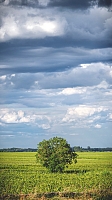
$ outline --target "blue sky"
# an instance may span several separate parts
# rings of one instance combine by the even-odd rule
[[[112,9],[111,0],[30,0],[0,0],[0,89],[1,93],[0,98],[0,148],[20,147],[25,148],[36,148],[38,143],[44,139],[48,139],[55,136],[64,137],[72,146],[93,147],[112,147]]]

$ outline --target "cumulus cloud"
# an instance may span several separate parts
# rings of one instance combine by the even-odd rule
[[[74,108],[74,107],[68,109],[67,112],[67,113],[63,119],[64,122],[69,121],[74,121],[78,119],[76,118],[80,119],[85,118],[91,116],[96,113],[99,113],[103,111],[106,111],[107,109],[103,107],[96,107],[95,105],[95,107],[83,105],[81,105],[79,106]]]
[[[74,68],[70,70],[63,72],[64,73],[59,72],[55,74],[55,76],[51,74],[52,75],[45,76],[44,79],[41,80],[37,83],[43,88],[63,88],[68,86],[69,87],[73,87],[88,86],[92,86],[99,85],[102,82],[102,85],[103,84],[111,83],[111,70],[110,66],[106,64],[106,65],[102,63],[90,63],[87,68],[80,67]],[[74,93],[77,91],[72,88],[73,89],[66,89],[61,93]],[[106,80],[106,82],[105,83],[103,82],[102,81]]]
[[[68,95],[77,94],[81,94],[86,92],[86,88],[82,88],[78,87],[79,88],[67,88],[63,89],[60,93],[59,91],[59,95],[63,94],[64,95]]]
[[[24,110],[20,110],[16,111],[14,108],[12,112],[10,109],[1,109],[0,120],[2,124],[8,124],[17,123],[19,124],[24,123],[29,124],[33,123],[34,124],[40,128],[45,129],[49,129],[50,127],[50,122],[51,120],[49,116],[45,115],[41,115],[34,112],[33,113],[27,112],[22,111]]]
[[[6,75],[2,75],[4,76],[0,76],[0,80],[4,81],[6,79]]]
[[[38,125],[39,127],[45,129],[46,130],[50,128],[50,125],[48,124],[41,124],[43,125]]]
[[[1,120],[7,123],[16,123],[17,121],[17,116],[15,112],[11,112],[13,113],[8,114],[10,113],[5,114],[2,118],[1,116]]]
[[[30,9],[25,7],[21,8],[23,9],[19,8],[15,9],[14,7],[10,7],[10,13],[9,11],[7,15],[8,8],[3,6],[1,6],[0,10],[2,14],[0,16],[1,23],[0,34],[0,40],[3,41],[4,41],[16,38],[40,38],[44,38],[47,36],[59,36],[63,35],[64,31],[64,20],[60,20],[60,17],[57,17],[55,12],[54,15],[51,20],[52,12],[46,11],[41,11],[34,8]],[[10,30],[9,28],[10,25]]]
[[[4,110],[1,110],[1,113],[0,118],[3,123],[17,123],[26,122],[30,122],[30,118],[29,117],[25,117],[24,114],[24,112],[20,110],[18,112],[14,111],[10,111],[12,112],[8,111],[8,112]]]
[[[63,72],[55,72],[55,75],[53,72],[47,73],[35,73],[29,74],[31,73],[25,73],[27,74],[21,73],[8,75],[4,75],[0,77],[1,87],[2,85],[4,89],[8,88],[17,89],[21,88],[26,89],[49,89],[54,88],[52,89],[61,88],[66,88],[64,89],[58,93],[59,95],[63,94],[64,95],[81,94],[86,92],[86,88],[80,88],[82,87],[93,86],[97,86],[97,88],[102,89],[107,89],[109,88],[109,84],[112,84],[112,69],[109,64],[99,63],[93,63],[89,64],[80,64],[82,65],[71,69],[69,69]]]
[[[108,116],[108,113],[109,111],[107,107],[94,105],[78,105],[74,107],[72,105],[71,107],[67,109],[67,111],[63,119],[62,120],[63,123],[67,123],[67,125],[68,125],[75,128],[90,128],[94,127],[99,129],[103,127],[102,126],[101,124],[104,124]]]
[[[99,128],[97,129],[101,128],[101,125],[100,124],[96,124],[95,127],[95,128]]]
[[[87,45],[88,40],[91,46],[97,45],[101,47],[102,45],[104,46],[112,44],[111,39],[111,18],[112,18],[111,14],[107,9],[103,8],[101,9],[97,7],[93,8],[88,12],[82,12],[78,11],[76,12],[72,11],[68,12],[65,9],[63,13],[58,9],[38,9],[34,7],[30,9],[26,7],[20,7],[14,8],[16,7],[10,7],[10,12],[8,12],[8,7],[4,7],[3,4],[0,9],[1,13],[1,20],[0,39],[2,42],[8,40],[17,38],[22,39],[46,39],[46,37],[51,38],[50,43],[52,42],[56,43],[61,41],[61,45],[65,43],[65,44],[70,45],[70,44],[78,46],[83,44],[83,46]],[[97,43],[94,43],[95,40],[97,40]],[[91,23],[93,25],[91,28]],[[83,18],[83,21],[80,19]],[[54,38],[54,41],[51,39]],[[10,30],[9,28],[10,25]]]

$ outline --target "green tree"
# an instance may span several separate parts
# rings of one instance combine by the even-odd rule
[[[72,151],[72,149],[65,139],[59,137],[55,137],[48,140],[44,140],[38,144],[36,157],[39,162],[44,166],[51,172],[63,172],[65,168],[66,167],[70,164],[78,162],[77,161],[77,155],[76,153]]]
[[[82,147],[78,146],[74,146],[73,150],[74,148],[74,151],[78,152],[82,152],[83,151]]]

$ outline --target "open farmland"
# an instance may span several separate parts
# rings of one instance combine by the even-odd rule
[[[46,194],[47,199],[47,194],[51,197],[57,199],[64,198],[68,195],[71,199],[70,195],[75,199],[106,199],[104,200],[112,199],[112,152],[82,152],[78,153],[78,163],[74,165],[69,166],[65,171],[65,172],[61,174],[57,173],[50,173],[43,167],[38,163],[36,163],[36,152],[1,152],[0,155],[0,199],[13,199],[11,200],[18,199],[37,199],[37,197],[41,197]],[[89,197],[86,196],[89,195]]]

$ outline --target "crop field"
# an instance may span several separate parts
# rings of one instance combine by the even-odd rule
[[[93,199],[112,200],[112,152],[81,152],[77,153],[78,155],[77,164],[71,165],[62,173],[49,173],[46,169],[36,162],[36,152],[1,152],[0,155],[0,199],[13,199],[11,200],[18,199],[36,199],[44,197],[48,199],[51,198],[56,199],[66,199],[70,198],[79,199]]]

